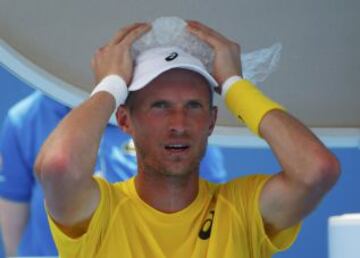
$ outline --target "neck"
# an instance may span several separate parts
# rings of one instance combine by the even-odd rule
[[[194,201],[198,193],[198,175],[195,173],[185,176],[171,176],[147,174],[141,171],[138,174],[135,178],[135,186],[138,194],[143,201],[152,207],[162,212],[169,213],[173,213],[184,209]]]

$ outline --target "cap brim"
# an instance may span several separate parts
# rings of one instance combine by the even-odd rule
[[[135,81],[132,82],[129,88],[129,91],[135,91],[139,90],[144,87],[160,75],[165,72],[175,68],[180,68],[189,70],[198,73],[204,77],[209,83],[212,87],[217,87],[218,85],[217,81],[206,71],[205,71],[197,66],[189,64],[184,63],[182,64],[177,63],[173,65],[170,65],[161,69],[154,70],[150,73],[145,74],[143,75]]]

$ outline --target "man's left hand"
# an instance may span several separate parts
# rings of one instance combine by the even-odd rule
[[[192,33],[200,39],[207,43],[212,47],[214,51],[213,72],[214,77],[220,85],[227,79],[232,76],[237,75],[242,76],[241,62],[240,55],[241,52],[240,45],[228,39],[218,32],[197,21],[187,21],[188,25],[187,27],[188,31]]]

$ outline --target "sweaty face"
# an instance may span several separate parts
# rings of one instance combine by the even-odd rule
[[[191,173],[197,173],[200,162],[206,148],[208,136],[210,135],[215,124],[216,116],[216,107],[211,107],[210,100],[210,94],[209,86],[202,76],[190,71],[181,69],[174,69],[162,74],[141,90],[133,93],[130,108],[127,112],[129,117],[129,123],[128,132],[133,136],[138,158],[139,173],[155,173],[170,176],[185,176]]]

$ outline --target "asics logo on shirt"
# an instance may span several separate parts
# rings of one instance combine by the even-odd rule
[[[212,209],[209,214],[207,218],[203,223],[200,230],[199,235],[198,235],[200,239],[205,240],[209,239],[210,238],[213,221],[214,216],[214,212]]]

